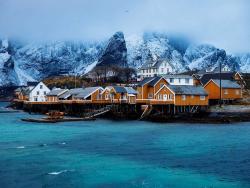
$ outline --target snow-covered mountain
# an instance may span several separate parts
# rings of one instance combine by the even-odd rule
[[[110,65],[114,64],[120,66],[128,66],[138,68],[150,57],[154,62],[159,58],[163,58],[171,61],[175,68],[174,72],[178,73],[192,69],[201,69],[216,66],[220,60],[224,65],[228,65],[232,70],[239,70],[243,72],[250,72],[250,54],[236,55],[228,55],[225,50],[217,48],[211,45],[203,44],[200,45],[186,44],[180,47],[181,41],[171,42],[171,38],[165,34],[159,33],[149,32],[139,35],[124,36],[123,32],[117,32],[108,40],[93,43],[85,42],[64,41],[44,43],[30,43],[26,44],[14,41],[0,40],[0,85],[22,85],[29,81],[40,80],[53,75],[68,74],[84,74],[92,70],[95,66],[104,65]]]
[[[180,52],[176,50],[173,46],[170,45],[167,35],[158,33],[144,33],[142,36],[138,35],[133,35],[126,38],[126,42],[128,51],[128,58],[127,58],[129,66],[137,68],[141,66],[149,57],[155,61],[159,58],[161,58],[169,60],[174,65],[174,69],[175,73],[182,72],[188,69],[186,65]]]

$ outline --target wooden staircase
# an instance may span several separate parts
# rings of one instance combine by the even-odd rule
[[[90,118],[94,118],[104,114],[110,111],[111,109],[112,108],[108,106],[97,110],[96,110],[93,112],[86,114],[85,117]]]
[[[142,114],[139,120],[142,120],[148,116],[149,116],[153,108],[152,105],[147,105]]]

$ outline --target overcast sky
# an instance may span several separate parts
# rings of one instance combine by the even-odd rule
[[[110,37],[115,31],[123,31],[125,35],[138,34],[148,30],[162,32],[184,34],[201,43],[209,43],[233,53],[250,52],[250,0],[0,0],[0,36],[19,37],[35,40],[94,40],[99,40]]]

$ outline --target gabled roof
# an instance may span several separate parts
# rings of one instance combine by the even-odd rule
[[[207,96],[208,95],[204,88],[201,86],[184,85],[168,85],[167,87],[176,94],[181,95],[203,95]]]
[[[241,89],[241,87],[236,81],[226,80],[221,80],[221,87],[227,89]],[[211,79],[206,85],[210,82],[213,81],[219,88],[220,84],[220,80]]]
[[[125,87],[119,86],[113,86],[113,87],[117,94],[118,93],[127,93],[127,89],[126,91]]]
[[[41,82],[33,81],[28,81],[27,84],[27,86],[35,86],[39,84]]]
[[[104,89],[101,87],[88,87],[86,88],[81,92],[77,95],[76,94],[75,98],[84,99],[88,98],[89,96],[97,90],[99,89],[102,90]]]
[[[220,73],[208,73],[210,74],[205,74],[200,78],[202,85],[204,85],[209,81],[212,79],[220,79]],[[221,79],[224,80],[229,80],[233,81],[234,79],[234,75],[237,73],[235,72],[229,72],[225,73],[221,73]]]
[[[82,88],[74,88],[76,89],[71,89],[66,92],[58,97],[60,98],[58,99],[66,99],[72,96],[73,95],[77,95],[85,89]]]
[[[162,64],[160,63],[167,62],[172,68],[174,67],[172,63],[171,64],[170,60],[161,58],[156,61],[152,60],[154,59],[149,59],[142,65],[140,69],[156,68],[157,68]]]
[[[156,84],[162,79],[163,79],[167,81],[164,77],[160,77],[156,76],[158,77],[149,77],[145,78],[140,82],[138,84],[139,88],[140,87],[146,84],[147,84],[152,87],[156,85],[154,84]]]
[[[29,95],[31,91],[36,87],[32,86],[28,86],[30,87],[25,87],[21,89],[21,93],[24,95]]]
[[[57,88],[52,90],[46,95],[49,96],[58,96],[63,94],[69,90],[65,89],[63,89]]]
[[[168,79],[172,78],[179,79],[179,78],[186,79],[186,78],[190,79],[194,78],[192,76],[188,75],[178,74],[180,75],[174,74],[172,75],[163,75],[164,78]]]
[[[147,77],[145,78],[137,84],[139,85],[137,86],[142,86],[146,84],[154,79],[153,77]]]
[[[163,78],[164,79],[163,77],[154,77],[154,79],[149,82],[148,85],[153,87],[155,84]]]
[[[126,90],[128,94],[132,94],[136,95],[137,93],[137,91],[131,87],[125,87]]]

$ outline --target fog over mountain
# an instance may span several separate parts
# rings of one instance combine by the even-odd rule
[[[169,37],[165,33],[151,32],[146,32],[141,35],[133,35],[127,36],[120,32],[116,32],[110,39],[98,42],[89,43],[85,42],[63,41],[40,43],[23,43],[5,39],[0,42],[0,85],[23,85],[28,81],[41,80],[47,77],[64,74],[73,75],[84,75],[98,65],[116,65],[125,67],[128,66],[137,69],[148,59],[155,61],[160,58],[170,61],[174,66],[174,73],[180,73],[189,70],[198,69],[202,69],[213,66],[217,66],[219,61],[224,65],[228,65],[232,70],[246,72],[250,72],[250,54],[233,55],[228,53],[223,49],[219,49],[212,45],[208,44],[195,44],[181,37]]]
[[[40,80],[49,76],[63,74],[85,74],[97,65],[116,64],[120,66],[127,66],[138,68],[151,56],[154,61],[158,58],[164,58],[172,62],[176,73],[192,69],[199,69],[217,65],[219,60],[228,65],[234,70],[249,72],[250,36],[249,32],[250,28],[250,14],[248,9],[250,1],[246,0],[205,0],[201,1],[195,0],[125,0],[75,0],[71,1],[65,0],[9,0],[0,2],[0,85],[23,85],[29,80]]]

